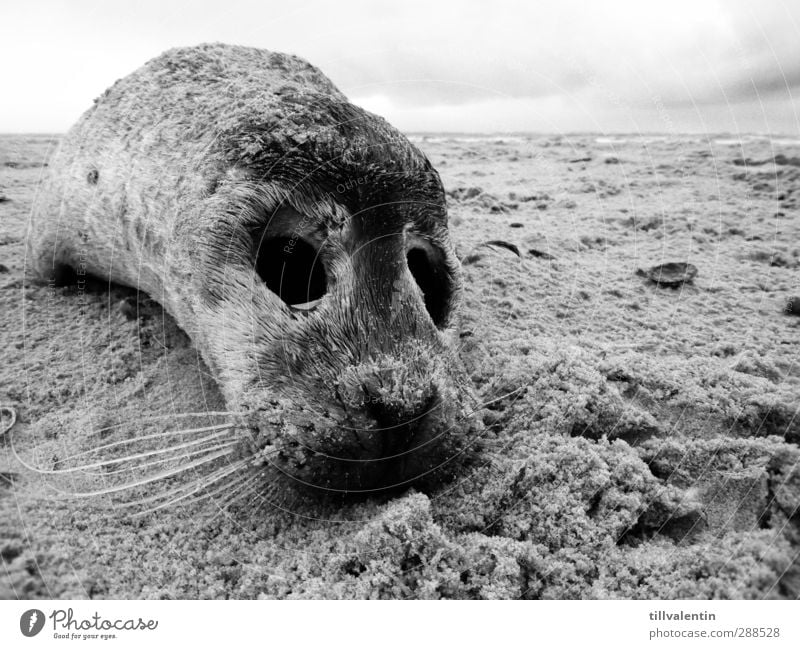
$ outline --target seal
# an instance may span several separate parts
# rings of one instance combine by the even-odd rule
[[[243,413],[241,427],[248,432],[236,452],[258,463],[269,464],[299,483],[330,491],[368,491],[408,484],[443,468],[467,444],[475,403],[456,349],[463,274],[448,233],[446,201],[440,178],[426,157],[386,121],[352,104],[319,70],[297,57],[247,47],[209,44],[167,51],[106,90],[64,138],[50,165],[31,214],[26,264],[35,278],[63,285],[86,273],[141,290],[160,302],[192,340],[214,376],[231,411]]]

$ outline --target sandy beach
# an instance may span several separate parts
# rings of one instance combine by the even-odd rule
[[[117,440],[163,431],[172,415],[225,409],[222,398],[186,334],[151,298],[126,287],[53,288],[32,284],[23,274],[26,220],[55,136],[0,136],[0,405],[14,406],[18,422],[0,441],[0,598],[795,598],[800,596],[800,317],[785,308],[800,291],[800,140],[751,136],[583,136],[411,136],[438,170],[447,190],[452,233],[467,274],[461,356],[486,409],[481,415],[487,428],[472,459],[448,483],[347,503],[263,502],[251,509],[225,510],[219,497],[134,517],[109,496],[76,499],[62,494],[65,486],[26,470],[14,455],[43,466],[84,448],[93,431],[112,426]],[[666,288],[646,277],[647,268],[670,262],[692,264],[698,271],[693,281]]]

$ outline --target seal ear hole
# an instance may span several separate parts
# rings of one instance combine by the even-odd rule
[[[426,309],[435,325],[441,328],[445,323],[446,319],[449,294],[449,283],[443,268],[442,260],[438,260],[439,263],[434,263],[426,249],[415,247],[408,250],[406,254],[408,267],[413,277],[423,293]]]
[[[327,291],[327,280],[325,271],[316,249],[303,239],[290,237],[264,238],[256,254],[256,271],[270,290],[281,298],[286,304],[303,309],[313,306],[309,304],[321,299]]]

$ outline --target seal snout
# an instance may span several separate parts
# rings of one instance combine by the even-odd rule
[[[436,371],[436,362],[434,358],[424,356],[421,350],[411,356],[413,352],[409,352],[406,358],[385,355],[351,367],[344,371],[337,387],[337,391],[342,402],[348,411],[358,410],[367,412],[379,422],[389,426],[405,423],[422,415],[430,404],[436,393],[434,382]]]
[[[364,461],[381,461],[390,460],[415,451],[415,447],[430,422],[439,402],[439,389],[436,384],[436,363],[429,357],[418,354],[404,359],[391,356],[383,356],[349,368],[343,374],[336,390],[345,410],[347,422],[344,427],[350,428],[355,445],[350,452],[356,459]]]
[[[289,411],[273,423],[282,431],[270,444],[277,452],[269,461],[278,463],[282,471],[303,486],[336,492],[363,493],[402,487],[418,482],[454,455],[453,442],[462,427],[468,427],[461,397],[452,377],[442,366],[441,356],[434,355],[420,343],[415,349],[405,348],[401,354],[383,354],[350,366],[343,370],[335,387],[339,407],[322,416],[322,409],[314,408],[304,420]]]

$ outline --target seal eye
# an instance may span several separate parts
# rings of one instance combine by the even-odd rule
[[[411,247],[406,254],[408,267],[411,273],[423,294],[426,309],[435,325],[440,328],[445,324],[446,319],[450,285],[445,271],[441,254],[434,250],[421,247]]]
[[[271,291],[277,295],[288,305],[302,311],[310,311],[325,294],[327,287],[326,275],[317,250],[309,243],[299,237],[275,237],[264,239],[257,253],[256,264],[256,271]]]

